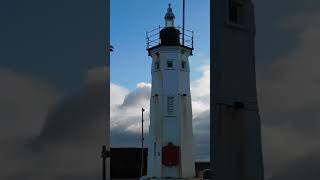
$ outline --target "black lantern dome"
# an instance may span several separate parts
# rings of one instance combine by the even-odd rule
[[[191,54],[192,56],[193,44],[193,31],[185,29],[184,28],[176,27],[174,22],[175,18],[171,4],[169,4],[167,10],[167,11],[164,17],[165,21],[165,26],[163,27],[159,26],[159,27],[147,32],[146,34],[147,44],[147,50],[150,56],[150,50],[162,46],[179,46],[190,49],[191,50]],[[179,33],[182,28],[183,33]]]

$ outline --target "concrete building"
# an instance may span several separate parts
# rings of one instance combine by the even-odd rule
[[[213,33],[211,35],[211,52],[214,52],[211,56],[211,74],[212,72],[211,96],[211,167],[214,175],[213,180],[263,180],[263,166],[261,142],[260,121],[257,102],[255,64],[255,27],[254,8],[251,0],[231,0],[221,1],[215,0],[211,2],[211,21],[212,19],[211,28]]]

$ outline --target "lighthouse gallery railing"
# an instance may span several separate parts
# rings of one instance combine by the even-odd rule
[[[146,34],[146,48],[148,49],[158,45],[161,44],[160,33],[161,30],[165,28],[160,26],[150,31],[147,31]],[[183,34],[181,33],[183,29],[182,28],[178,26],[179,27],[174,27],[180,31],[179,40],[180,38],[180,44],[193,49],[193,44],[194,32],[190,30],[186,29],[184,29],[184,38],[182,38]]]

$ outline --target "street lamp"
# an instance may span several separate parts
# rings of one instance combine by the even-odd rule
[[[143,128],[143,122],[144,122],[143,118],[143,114],[145,110],[142,106],[141,112],[142,110],[142,120],[141,118],[142,124],[142,128],[141,141],[142,145],[141,143],[141,177],[143,176],[144,162],[144,148],[143,141],[144,143]]]

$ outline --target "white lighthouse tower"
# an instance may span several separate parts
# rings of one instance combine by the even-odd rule
[[[152,87],[150,103],[150,118],[149,137],[148,152],[147,179],[190,179],[195,178],[195,165],[193,155],[192,109],[191,104],[190,84],[189,75],[190,69],[188,59],[192,54],[193,46],[193,31],[182,30],[190,33],[189,39],[182,38],[185,34],[181,34],[179,28],[175,27],[174,20],[175,18],[170,3],[165,17],[165,27],[160,27],[150,32],[147,36],[147,50],[152,59],[152,65],[151,69],[152,79]],[[156,39],[152,39],[153,35]]]

